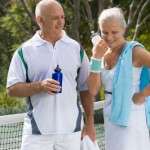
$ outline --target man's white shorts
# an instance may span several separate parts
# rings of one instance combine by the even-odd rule
[[[70,133],[64,134],[48,135],[23,135],[22,141],[21,150],[80,150],[81,135],[81,131],[79,132]]]

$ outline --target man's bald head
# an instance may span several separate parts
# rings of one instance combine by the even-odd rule
[[[60,3],[55,0],[43,0],[39,2],[36,7],[35,13],[36,17],[39,16],[41,16],[43,18],[47,15],[48,11],[50,14],[52,12],[53,14],[53,9],[57,10],[58,8],[61,9],[59,8],[63,9]]]

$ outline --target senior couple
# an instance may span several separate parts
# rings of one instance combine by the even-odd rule
[[[101,84],[104,88],[105,96],[104,112],[105,142],[105,150],[149,150],[150,146],[149,134],[150,122],[150,117],[147,112],[150,107],[148,97],[150,94],[149,78],[150,58],[150,53],[145,49],[143,45],[135,41],[128,42],[124,39],[124,35],[126,24],[122,10],[119,8],[112,8],[104,10],[99,17],[99,26],[102,38],[97,45],[93,47],[90,63],[84,50],[80,44],[68,36],[64,30],[65,18],[63,9],[60,3],[54,0],[42,0],[36,5],[35,16],[40,28],[32,38],[22,44],[15,52],[10,65],[7,81],[7,91],[10,96],[17,97],[26,97],[27,107],[27,113],[24,120],[24,125],[21,150],[80,150],[81,139],[86,135],[94,142],[96,138],[96,133],[94,127],[93,109],[94,97],[100,90]],[[52,73],[58,64],[63,74],[63,82],[61,88],[58,81],[52,79]],[[83,123],[82,113],[77,100],[78,91],[79,92],[82,106],[85,112],[85,123]],[[56,94],[62,89],[62,93]]]

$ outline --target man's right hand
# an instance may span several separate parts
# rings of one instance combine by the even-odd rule
[[[52,95],[54,95],[56,94],[52,92],[59,92],[61,88],[61,86],[59,86],[59,82],[55,80],[51,79],[46,79],[42,81],[41,84],[41,91],[45,92]]]

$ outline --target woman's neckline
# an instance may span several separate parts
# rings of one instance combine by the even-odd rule
[[[104,57],[101,59],[103,59],[102,64],[103,62],[103,68],[108,71],[112,71],[116,66],[118,63],[119,58],[120,59],[123,52],[125,48],[128,43],[126,40],[125,45],[124,43],[121,49],[122,49],[122,50],[116,64],[110,69],[107,69],[105,66]]]

